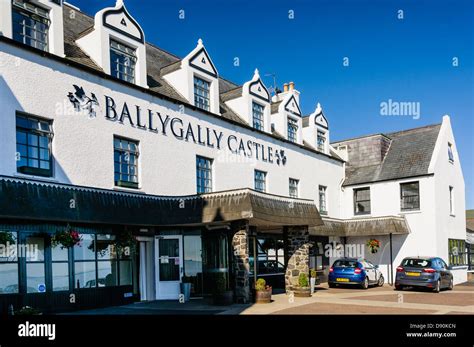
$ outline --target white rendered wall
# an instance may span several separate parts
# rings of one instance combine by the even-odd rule
[[[3,107],[1,115],[0,142],[3,149],[0,153],[0,175],[20,175],[16,172],[15,111],[22,111],[53,120],[54,137],[53,141],[54,169],[54,181],[110,189],[114,189],[113,136],[117,135],[140,141],[139,191],[150,194],[177,195],[196,194],[195,156],[200,155],[214,159],[214,191],[247,187],[254,188],[254,168],[268,172],[267,183],[269,193],[288,196],[289,177],[300,179],[299,193],[301,198],[317,199],[319,183],[328,187],[328,210],[330,216],[338,217],[339,207],[338,187],[343,176],[343,164],[320,154],[310,152],[295,145],[285,143],[261,133],[234,125],[224,120],[188,109],[182,115],[178,105],[141,92],[121,84],[107,80],[0,42],[0,58],[4,63],[0,68],[0,101]],[[247,159],[243,156],[177,139],[170,135],[164,135],[106,119],[103,114],[98,113],[96,118],[89,119],[86,115],[71,113],[69,101],[67,97],[68,92],[74,92],[73,84],[83,87],[87,94],[95,93],[103,111],[105,107],[104,94],[113,97],[118,105],[126,101],[132,114],[134,104],[140,105],[145,116],[147,107],[162,115],[179,116],[184,121],[222,131],[227,135],[232,134],[246,140],[250,139],[285,151],[287,162],[285,166]]]

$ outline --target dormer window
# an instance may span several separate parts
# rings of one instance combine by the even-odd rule
[[[252,105],[253,123],[253,127],[258,130],[264,130],[264,106],[261,105],[253,101]]]
[[[198,77],[194,76],[194,100],[195,106],[201,109],[208,111],[210,110],[210,83]]]
[[[326,140],[326,133],[320,130],[318,130],[317,133],[317,150],[321,152],[325,152]]]
[[[135,82],[135,76],[136,54],[135,49],[111,39],[110,42],[110,49],[111,71],[111,75],[122,80],[133,83]]]
[[[50,24],[49,14],[48,10],[44,9],[29,2],[21,0],[13,0],[13,39],[19,42],[44,51],[48,51],[48,35]]]
[[[287,133],[289,141],[297,143],[297,139],[298,123],[295,119],[288,117],[288,126],[287,124],[288,129]]]

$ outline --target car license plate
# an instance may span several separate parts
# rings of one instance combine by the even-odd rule
[[[347,278],[337,278],[336,281],[339,282],[349,282],[349,279]]]
[[[405,273],[408,277],[409,276],[419,277],[420,275],[420,273],[416,272],[407,272]]]

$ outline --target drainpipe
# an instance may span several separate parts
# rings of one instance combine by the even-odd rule
[[[392,239],[392,233],[389,234],[390,242],[390,284],[392,287],[393,283],[393,256]]]

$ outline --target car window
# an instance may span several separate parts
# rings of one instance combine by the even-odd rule
[[[402,265],[402,266],[420,268],[430,267],[433,265],[432,264],[431,260],[425,259],[419,259],[407,258],[403,260]]]
[[[448,269],[448,267],[446,263],[443,261],[445,260],[439,259],[438,260],[440,264],[441,268],[446,269]]]
[[[347,267],[354,268],[358,266],[357,264],[358,262],[354,260],[338,260],[332,265],[335,267]]]

